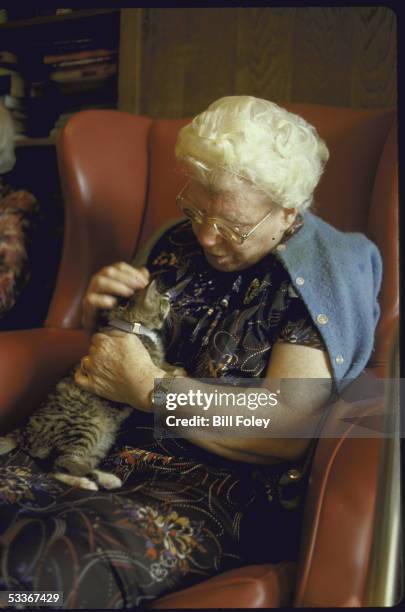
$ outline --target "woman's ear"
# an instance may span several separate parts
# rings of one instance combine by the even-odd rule
[[[283,220],[286,228],[290,227],[294,221],[296,217],[298,212],[298,208],[284,208],[283,211]]]

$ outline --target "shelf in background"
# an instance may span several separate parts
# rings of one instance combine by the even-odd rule
[[[68,21],[82,19],[99,15],[117,13],[121,9],[94,9],[93,10],[87,9],[73,11],[70,13],[59,15],[42,16],[6,22],[0,24],[0,31],[16,29],[47,24],[53,24]]]
[[[52,138],[46,137],[38,138],[26,138],[15,141],[15,147],[21,147],[42,146],[49,146],[56,145],[56,140]]]

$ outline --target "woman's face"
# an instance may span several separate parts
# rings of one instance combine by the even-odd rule
[[[280,241],[285,231],[294,221],[296,214],[296,210],[284,209],[272,203],[266,195],[253,189],[249,183],[228,174],[222,173],[215,181],[215,187],[208,187],[192,179],[183,194],[184,198],[191,204],[205,214],[201,224],[192,223],[193,231],[206,256],[207,260],[212,267],[221,271],[231,272],[245,269],[256,263],[271,251]],[[237,226],[242,233],[247,233],[270,212],[271,214],[241,245],[228,241],[222,237],[207,219],[211,217],[222,219],[232,226]]]

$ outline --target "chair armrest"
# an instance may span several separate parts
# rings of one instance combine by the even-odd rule
[[[155,600],[150,606],[153,609],[213,609],[217,610],[222,608],[233,609],[251,608],[255,609],[284,607],[290,604],[295,581],[296,567],[293,562],[282,562],[275,565],[252,565],[228,571],[190,587]]]
[[[384,415],[384,397],[378,395],[378,388],[367,401],[356,401],[354,396],[354,404],[338,401],[330,411],[318,443],[312,466],[306,501],[301,543],[301,552],[298,570],[298,579],[294,607],[354,607],[363,606],[372,541],[374,536],[375,516],[381,451],[384,441],[381,426]],[[368,379],[371,387],[373,377]]]
[[[25,417],[29,416],[35,409],[51,387],[85,354],[89,343],[89,337],[83,330],[76,330],[52,328],[35,329],[5,332],[0,332],[0,431],[4,432],[14,427]]]

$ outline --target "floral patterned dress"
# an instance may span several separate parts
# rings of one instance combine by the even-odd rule
[[[283,485],[286,473],[294,464],[283,462],[267,465],[250,464],[225,459],[202,449],[183,439],[154,437],[152,416],[134,410],[101,468],[112,471],[124,481],[123,487],[117,490],[92,492],[70,487],[52,479],[44,466],[17,449],[0,459],[0,590],[58,590],[64,592],[64,608],[127,608],[146,605],[155,598],[191,585],[224,571],[251,563],[272,562],[296,558],[302,504],[293,503],[296,492]],[[271,254],[243,272],[221,273],[210,267],[187,222],[181,222],[162,236],[150,253],[148,267],[160,286],[170,291],[173,299],[173,317],[167,331],[168,361],[185,367],[192,377],[236,376],[246,378],[264,376],[274,343],[278,340],[326,349],[302,301],[292,288],[288,274],[277,258]],[[299,221],[290,232],[304,231]]]

